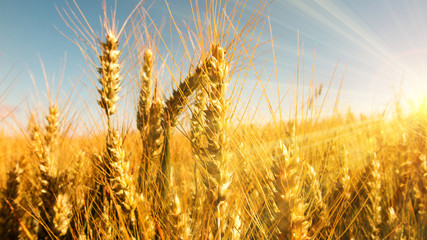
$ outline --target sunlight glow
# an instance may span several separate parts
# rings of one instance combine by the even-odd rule
[[[402,80],[401,92],[401,96],[402,106],[406,108],[407,111],[417,110],[422,107],[426,107],[427,93],[426,83],[427,71],[426,66],[427,68],[427,63],[420,65],[415,71],[408,72],[407,77],[403,77],[406,78]]]

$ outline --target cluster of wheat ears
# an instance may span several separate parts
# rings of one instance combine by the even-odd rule
[[[426,132],[427,116],[425,108],[407,115],[397,111],[390,117],[379,115],[356,118],[349,112],[345,117],[337,113],[329,118],[294,117],[287,121],[273,119],[267,124],[257,126],[233,119],[236,109],[232,104],[237,97],[228,91],[232,81],[236,81],[255,69],[254,61],[262,34],[257,35],[265,22],[262,13],[269,3],[261,1],[245,25],[240,23],[243,3],[238,1],[228,13],[224,2],[207,1],[205,14],[193,9],[195,29],[191,34],[197,41],[179,34],[182,42],[191,42],[194,53],[184,46],[184,54],[193,61],[187,71],[173,60],[171,65],[177,67],[180,81],[168,97],[162,94],[156,62],[166,63],[166,57],[160,55],[158,38],[163,43],[159,28],[147,23],[149,17],[140,3],[119,31],[113,16],[109,18],[105,9],[102,34],[96,35],[78,6],[59,11],[77,37],[69,37],[82,51],[96,78],[97,105],[102,109],[104,132],[96,136],[72,137],[64,133],[65,120],[58,103],[50,98],[44,126],[35,113],[30,120],[24,137],[2,134],[0,139],[1,161],[5,165],[1,191],[0,239],[425,239],[427,235],[427,163]],[[139,87],[135,116],[124,116],[135,120],[137,130],[122,132],[115,117],[119,113],[118,104],[124,82],[134,69]],[[311,95],[303,113],[313,111],[313,103],[322,91],[317,88]],[[90,51],[95,51],[96,58],[91,58]],[[176,72],[166,66],[171,75]],[[235,84],[232,93],[241,86]]]

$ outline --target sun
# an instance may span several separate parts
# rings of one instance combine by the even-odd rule
[[[397,100],[405,113],[416,111],[423,108],[425,109],[427,104],[427,49],[414,49],[406,51],[394,55],[383,64],[382,64],[377,73],[375,78],[380,80],[385,88],[390,91],[391,95],[390,101],[394,102]],[[384,89],[378,89],[378,92],[387,91]]]
[[[407,78],[402,80],[401,93],[401,102],[406,111],[410,111],[425,110],[427,107],[427,90],[426,86],[427,82],[427,65],[425,65],[423,71],[416,71],[409,73]]]

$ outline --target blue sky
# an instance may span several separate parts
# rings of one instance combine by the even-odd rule
[[[280,87],[283,94],[292,85],[297,57],[297,40],[299,35],[300,55],[304,44],[305,75],[307,84],[311,68],[315,45],[316,49],[315,71],[314,80],[327,86],[337,63],[338,65],[330,95],[336,93],[346,66],[347,67],[340,99],[340,106],[344,109],[350,106],[356,111],[367,112],[377,111],[392,100],[396,92],[400,89],[409,97],[423,95],[426,89],[424,75],[427,64],[427,14],[427,1],[419,0],[387,0],[333,1],[277,0],[272,2],[265,13],[271,21]],[[82,93],[78,97],[72,87],[76,81],[84,84],[75,86],[81,91],[94,88],[83,71],[85,62],[78,48],[59,33],[58,29],[67,34],[71,33],[64,23],[54,6],[67,8],[66,1],[61,0],[53,1],[14,0],[0,2],[0,79],[13,69],[7,80],[15,81],[14,87],[2,104],[3,108],[16,107],[17,116],[25,116],[34,95],[34,87],[29,74],[34,76],[39,93],[43,99],[45,83],[39,57],[43,62],[50,82],[54,77],[57,84],[60,77],[60,70],[66,54],[65,72],[61,90],[65,95],[79,98],[91,98]],[[152,1],[148,0],[143,6],[147,7],[153,3],[148,12],[158,26],[164,21],[168,30],[169,14],[163,0]],[[76,1],[93,26],[99,26],[99,17],[102,13],[101,1]],[[179,23],[192,21],[188,0],[170,1],[169,2],[176,21]],[[117,19],[122,22],[137,4],[138,0],[117,0]],[[249,96],[250,90],[257,80],[250,77],[242,96]],[[271,67],[274,61],[269,52],[260,57],[260,61],[266,58]],[[257,1],[249,0],[246,9],[248,15]],[[275,85],[271,84],[269,91],[275,92]],[[106,1],[110,5],[115,1]]]

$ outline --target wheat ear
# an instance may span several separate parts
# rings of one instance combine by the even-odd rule
[[[190,139],[192,147],[193,155],[195,159],[194,168],[194,182],[195,190],[193,202],[193,207],[195,207],[198,199],[198,185],[197,178],[198,180],[197,171],[197,164],[200,160],[201,152],[202,154],[201,147],[203,143],[202,140],[204,132],[204,123],[205,119],[204,115],[204,111],[206,107],[206,99],[207,95],[206,90],[203,85],[196,91],[195,98],[194,106],[193,108],[191,122],[190,121],[191,127],[191,134]]]
[[[177,239],[181,240],[186,239],[190,239],[190,235],[191,231],[189,222],[188,215],[185,211],[183,211],[181,202],[177,192],[178,186],[174,182],[173,168],[171,170],[171,189],[169,198],[168,215],[168,222],[169,226],[168,227],[170,234],[171,239]]]
[[[141,87],[138,104],[137,111],[137,120],[136,118],[137,128],[140,132],[142,143],[142,149],[143,151],[138,180],[139,186],[143,193],[147,191],[146,187],[148,179],[148,173],[151,160],[150,153],[150,149],[148,145],[151,139],[148,136],[148,132],[150,127],[149,123],[150,117],[151,100],[152,84],[152,72],[153,64],[152,53],[150,49],[147,49],[144,53],[144,60],[141,77]]]
[[[33,129],[32,140],[34,148],[34,152],[38,159],[39,163],[39,176],[41,188],[40,191],[40,198],[39,208],[42,227],[41,225],[37,234],[38,239],[50,239],[52,235],[58,237],[63,236],[68,232],[69,224],[71,220],[71,206],[68,202],[68,199],[61,199],[58,203],[57,194],[64,194],[67,181],[64,179],[68,176],[64,174],[59,175],[57,170],[54,165],[54,150],[58,143],[59,123],[59,109],[55,103],[49,107],[49,113],[46,118],[47,122],[46,129],[46,133],[43,139],[37,125]]]
[[[381,215],[383,199],[382,198],[383,195],[382,182],[381,164],[375,153],[370,164],[371,171],[371,175],[367,184],[370,190],[369,199],[369,203],[367,206],[370,217],[369,222],[370,226],[371,224],[372,231],[369,237],[373,239],[381,239],[380,234],[381,229],[380,228],[381,223],[382,225],[383,220]]]
[[[145,162],[144,173],[139,173],[146,177],[145,178],[149,186],[148,190],[150,192],[146,194],[151,194],[153,190],[152,184],[152,180],[149,176],[149,174],[152,170],[151,165],[153,163],[157,163],[161,161],[162,153],[164,146],[164,130],[162,126],[162,118],[161,118],[163,111],[163,100],[155,94],[153,100],[150,112],[149,128],[148,131],[147,143],[145,146],[147,157],[149,157]]]
[[[192,73],[182,82],[179,85],[173,92],[171,96],[165,103],[164,113],[163,118],[163,122],[166,124],[168,121],[171,127],[176,126],[178,118],[181,114],[184,108],[187,104],[189,100],[190,95],[197,89],[198,89],[201,84],[209,81],[208,77],[205,73],[203,65],[196,68],[194,72]]]
[[[212,56],[207,63],[207,69],[209,80],[209,90],[205,115],[206,120],[204,132],[208,143],[208,145],[203,151],[201,172],[208,191],[208,200],[213,208],[215,221],[211,227],[211,230],[214,236],[221,238],[223,234],[223,228],[225,227],[223,213],[221,209],[226,201],[228,194],[228,189],[231,183],[232,177],[231,173],[228,169],[230,155],[228,147],[228,141],[227,130],[229,122],[227,114],[229,104],[226,99],[226,95],[228,71],[228,66],[225,59],[225,50],[221,47],[217,45],[213,45],[211,50]]]
[[[163,112],[163,101],[156,94],[153,98],[153,101],[150,112],[150,116],[149,127],[150,125],[148,136],[149,141],[147,147],[149,151],[149,155],[152,161],[155,162],[159,160],[161,154],[163,139],[162,140],[163,135],[163,131],[161,121],[162,120],[161,116]]]
[[[53,171],[52,164],[51,147],[46,145],[46,141],[50,141],[50,144],[56,140],[52,138],[56,135],[49,135],[47,138],[43,139],[40,131],[38,126],[34,126],[32,137],[33,137],[34,154],[37,156],[39,164],[40,195],[39,211],[40,213],[42,223],[45,226],[40,226],[37,235],[39,239],[49,239],[50,237],[49,231],[51,231],[52,227],[52,220],[54,215],[53,208],[55,204],[55,200],[54,179],[57,174]],[[56,132],[53,128],[55,126],[57,126],[55,116],[58,116],[55,107],[51,107],[49,112],[53,114],[47,117],[48,124],[52,124],[52,129],[51,127],[46,127],[52,132]]]
[[[59,109],[56,104],[53,104],[49,109],[49,113],[47,117],[46,118],[47,122],[46,129],[45,141],[46,147],[51,148],[47,151],[56,147],[59,129]]]
[[[107,181],[111,189],[111,193],[107,200],[109,206],[104,206],[111,213],[104,213],[109,214],[108,219],[120,216],[116,211],[118,205],[126,217],[125,221],[126,225],[125,227],[120,227],[121,234],[127,233],[126,227],[132,230],[134,228],[136,219],[135,214],[137,196],[134,188],[133,177],[130,173],[129,162],[125,160],[125,153],[122,147],[122,139],[118,131],[114,129],[111,123],[111,116],[116,112],[117,108],[116,104],[119,99],[118,93],[121,89],[121,80],[119,59],[122,51],[118,49],[119,45],[119,40],[115,33],[108,31],[105,42],[101,42],[102,53],[99,57],[101,66],[98,70],[100,76],[98,79],[101,86],[98,90],[100,97],[98,104],[105,112],[107,118],[108,132],[106,139],[106,150],[102,159],[103,163],[103,170]],[[103,186],[98,190],[103,192]],[[111,226],[106,227],[111,229]]]
[[[53,220],[52,220],[55,231],[57,234],[57,236],[64,236],[67,234],[71,221],[72,211],[72,207],[68,194],[64,193],[60,193],[56,198],[56,203],[53,208],[54,216]]]
[[[105,113],[107,117],[108,125],[110,125],[110,117],[115,113],[117,108],[116,104],[119,99],[118,93],[121,89],[120,84],[121,80],[119,59],[122,51],[118,50],[119,43],[117,36],[112,32],[107,33],[106,41],[101,43],[102,53],[99,57],[101,67],[97,69],[100,76],[98,80],[102,87],[98,89],[100,96],[100,100],[98,100],[98,103],[102,109],[104,109]]]
[[[273,164],[272,172],[274,173],[274,185],[276,190],[274,194],[275,202],[279,210],[279,214],[276,217],[278,232],[276,235],[280,239],[308,239],[308,231],[310,224],[305,214],[307,209],[307,205],[304,200],[302,194],[302,181],[301,176],[302,164],[297,154],[298,152],[295,141],[291,146],[289,152],[284,144],[280,144],[275,154],[275,161]]]
[[[328,217],[327,206],[323,197],[319,180],[317,176],[316,172],[312,166],[309,163],[305,162],[303,164],[303,171],[306,175],[305,176],[303,190],[304,188],[304,194],[307,201],[308,206],[306,210],[308,214],[311,224],[310,234],[309,232],[310,237],[316,236],[315,234],[323,229],[329,225],[328,221]]]
[[[147,125],[150,113],[151,103],[152,81],[152,74],[153,62],[152,51],[148,48],[144,53],[144,61],[142,74],[141,79],[141,89],[140,91],[137,112],[137,128],[143,135],[145,131],[144,129]]]
[[[20,225],[19,221],[20,213],[20,207],[17,203],[18,194],[19,194],[20,177],[22,170],[16,160],[15,166],[8,172],[7,176],[7,180],[5,188],[1,190],[0,221],[0,236],[5,239],[18,239],[20,234]]]
[[[102,179],[97,191],[97,198],[95,206],[100,207],[102,206],[104,199],[104,187],[103,183],[111,178],[111,166],[110,161],[112,157],[110,152],[108,149],[108,144],[110,132],[113,130],[111,124],[111,117],[116,111],[116,104],[119,99],[118,93],[121,88],[120,85],[121,78],[120,73],[120,68],[119,59],[122,51],[118,50],[119,43],[118,39],[113,32],[109,31],[107,34],[105,42],[101,42],[101,48],[102,52],[98,57],[101,65],[98,69],[99,76],[98,80],[101,85],[101,87],[97,89],[100,95],[100,99],[98,101],[99,106],[103,109],[107,118],[107,129],[108,133],[107,138],[107,150],[104,157],[98,157],[101,163],[102,172],[105,178],[106,179]]]
[[[137,122],[137,126],[140,132],[143,145],[143,151],[142,162],[140,168],[140,172],[138,181],[140,188],[146,188],[149,180],[148,174],[152,162],[159,161],[160,157],[163,140],[163,131],[161,123],[161,117],[163,109],[163,101],[158,97],[157,90],[157,85],[154,94],[151,100],[153,58],[151,50],[147,49],[144,54],[144,63],[142,77],[142,81],[139,102],[138,101]]]
[[[136,225],[136,206],[138,198],[134,184],[133,176],[130,173],[129,162],[125,160],[125,153],[122,147],[122,140],[117,130],[110,130],[107,137],[107,150],[104,159],[108,159],[109,165],[111,167],[110,171],[109,182],[111,188],[111,192],[113,197],[111,203],[114,202],[121,208],[122,213],[124,213],[126,217],[126,225],[129,229],[133,230]],[[116,208],[111,206],[110,209],[114,209]]]
[[[375,153],[370,155],[370,163],[364,168],[360,177],[357,183],[357,187],[353,194],[354,194],[353,198],[352,207],[359,213],[354,221],[354,222],[350,227],[350,234],[354,236],[361,236],[365,239],[380,239],[379,234],[379,229],[377,228],[381,222],[381,188],[380,163],[376,158]]]
[[[169,188],[170,174],[170,141],[172,128],[177,125],[177,121],[182,112],[187,104],[189,100],[190,95],[204,82],[209,82],[208,77],[205,72],[203,64],[196,68],[184,81],[179,84],[178,88],[174,89],[174,90],[170,98],[165,101],[165,105],[163,109],[162,115],[163,139],[163,151],[161,155],[161,172],[158,176],[158,183],[161,194],[163,198],[167,198],[167,189]]]
[[[190,124],[191,124],[191,134],[190,139],[192,146],[193,154],[196,158],[196,160],[199,160],[201,153],[202,139],[204,133],[204,129],[205,113],[207,93],[203,86],[196,91],[194,107],[192,109],[192,116]]]

